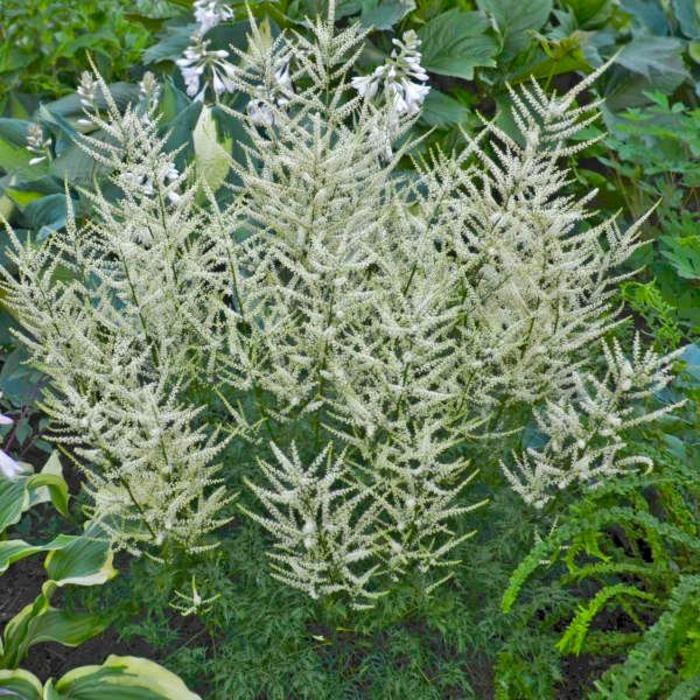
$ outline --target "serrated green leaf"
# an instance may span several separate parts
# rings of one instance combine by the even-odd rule
[[[552,0],[529,0],[525,2],[521,0],[478,0],[478,5],[481,10],[488,13],[495,21],[502,39],[502,59],[509,60],[526,48],[531,39],[529,33],[541,29],[547,21],[552,9]]]
[[[495,67],[494,57],[497,51],[497,43],[487,32],[490,25],[486,16],[479,12],[465,12],[455,9],[437,16],[418,31],[418,35],[422,42],[422,64],[428,70],[437,74],[462,78],[468,80],[473,78],[475,67]]]
[[[386,30],[390,29],[408,14],[415,9],[416,5],[414,0],[363,0],[360,21],[363,26],[369,27],[373,27],[378,30]]]

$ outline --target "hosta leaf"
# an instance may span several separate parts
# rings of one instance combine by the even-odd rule
[[[231,139],[227,139],[223,145],[219,143],[216,126],[212,113],[211,107],[204,105],[192,135],[195,155],[195,165],[199,176],[204,180],[211,191],[215,192],[223,183],[230,168]]]
[[[76,647],[104,631],[106,623],[91,613],[71,612],[50,607],[30,620],[22,646],[25,650],[38,643],[47,642],[54,642],[71,647]]]
[[[113,566],[113,553],[109,539],[105,539],[97,526],[91,526],[80,536],[67,543],[64,547],[52,550],[46,558],[45,566],[49,579],[60,587],[67,585],[78,585],[83,586],[100,585],[113,578],[117,573]]]
[[[173,151],[184,146],[175,159],[178,169],[183,170],[191,161],[193,154],[192,135],[198,121],[202,106],[202,102],[192,102],[174,118],[171,122],[167,124],[168,138],[166,144],[166,150]]]
[[[35,554],[64,548],[77,537],[61,534],[45,545],[32,545],[22,540],[8,540],[0,541],[0,574],[4,573],[12,564]]]
[[[363,0],[360,20],[363,25],[367,27],[373,27],[379,30],[387,30],[391,28],[416,7],[414,0]]]
[[[26,483],[31,492],[31,504],[42,502],[51,501],[56,509],[64,516],[68,516],[68,503],[69,497],[68,486],[63,476],[62,468],[57,452],[53,451],[40,473],[30,477]]]
[[[174,60],[180,57],[191,42],[191,38],[198,25],[194,24],[189,24],[184,26],[172,27],[168,27],[163,34],[159,35],[159,41],[144,52],[143,57],[143,61],[145,65],[166,60]]]
[[[73,118],[76,119],[82,116],[84,111],[77,93],[75,93],[44,104],[44,109],[53,114],[69,119]],[[124,82],[116,82],[108,85],[112,98],[120,109],[125,108],[128,103],[137,101],[139,98],[139,86]],[[100,109],[106,109],[106,100],[99,89],[95,99],[96,106]],[[75,125],[72,120],[70,124]]]
[[[508,60],[527,47],[530,40],[530,32],[541,29],[546,22],[552,10],[552,0],[529,0],[525,2],[521,0],[478,0],[478,7],[492,16],[495,21],[502,39],[502,54],[504,59]]]
[[[700,5],[694,0],[672,0],[672,5],[681,30],[685,36],[691,39],[700,39]]]
[[[479,12],[465,12],[455,9],[437,16],[418,31],[418,35],[422,42],[423,66],[431,72],[442,75],[458,77],[469,80],[473,79],[474,67],[495,67],[494,57],[497,51],[496,41],[487,34],[490,25],[487,17]]]
[[[133,657],[120,657],[111,655],[102,666],[87,666],[70,671],[55,684],[48,682],[47,687],[46,700],[67,700],[71,699],[90,700],[201,700],[199,696],[189,691],[183,682],[176,675],[152,661]]]
[[[468,109],[458,101],[448,95],[433,88],[428,94],[424,102],[421,114],[421,120],[425,123],[432,126],[437,126],[462,123],[468,117],[470,113]]]
[[[0,670],[0,697],[5,697],[9,700],[42,700],[42,688],[41,683],[38,678],[28,671],[19,669],[15,670]]]
[[[20,466],[24,466],[26,470],[26,476],[16,478],[12,480],[8,480],[0,474],[0,536],[10,526],[19,522],[24,512],[29,506],[29,493],[26,484],[28,475],[32,473],[30,465],[22,465],[20,462]]]

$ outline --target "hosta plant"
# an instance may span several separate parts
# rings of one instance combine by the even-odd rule
[[[366,33],[356,26],[338,32],[330,20],[315,19],[308,34],[288,33],[273,40],[252,23],[248,46],[226,69],[226,87],[240,95],[241,111],[222,107],[245,130],[244,158],[231,162],[231,182],[214,197],[205,171],[177,168],[152,107],[142,101],[119,110],[103,81],[95,78],[107,108],[84,113],[104,137],[82,136],[81,148],[110,173],[115,198],[100,190],[85,193],[93,212],[85,225],[77,226],[68,198],[67,233],[24,244],[10,232],[17,275],[4,273],[7,300],[23,323],[16,335],[51,382],[42,406],[51,419],[55,436],[82,465],[95,519],[111,534],[114,544],[138,554],[177,544],[195,551],[216,544],[210,534],[230,518],[231,489],[244,483],[243,510],[269,532],[273,575],[314,597],[345,594],[356,605],[370,604],[392,581],[411,574],[428,589],[445,579],[470,533],[471,511],[483,503],[473,481],[514,487],[533,507],[550,508],[567,495],[585,492],[628,470],[651,465],[630,446],[629,432],[671,408],[655,409],[653,396],[669,382],[673,356],[659,357],[635,343],[629,358],[616,342],[605,339],[619,320],[608,302],[622,276],[617,267],[637,248],[640,223],[622,232],[613,219],[594,222],[589,200],[571,197],[561,161],[586,146],[568,140],[596,118],[598,103],[578,104],[595,74],[564,95],[548,95],[535,82],[510,95],[517,140],[489,121],[457,151],[414,160],[415,176],[397,168],[415,147],[408,134],[427,92],[417,37],[407,33],[384,68],[366,77],[354,68]],[[536,421],[541,446],[520,450],[523,427]],[[252,470],[244,455],[258,459]]]
[[[7,695],[18,700],[66,700],[79,697],[84,700],[122,700],[127,697],[134,700],[199,700],[199,696],[191,692],[177,676],[154,662],[136,657],[123,657],[111,655],[103,664],[80,667],[72,670],[56,681],[50,679],[44,684],[30,672],[22,670],[0,671],[0,695]]]

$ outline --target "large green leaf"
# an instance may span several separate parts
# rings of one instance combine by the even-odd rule
[[[494,57],[497,50],[497,43],[487,32],[490,25],[487,17],[480,12],[464,12],[454,9],[437,16],[419,30],[418,35],[422,42],[423,66],[432,73],[472,80],[475,67],[495,67]]]
[[[700,39],[700,4],[695,0],[672,0],[672,5],[681,30],[685,36],[691,39]]]
[[[421,114],[421,120],[425,123],[432,126],[441,126],[453,124],[459,124],[465,121],[468,117],[470,113],[468,109],[458,101],[448,95],[433,88],[428,94],[424,102]]]
[[[506,60],[511,59],[526,47],[530,41],[530,33],[541,29],[546,22],[552,10],[552,0],[478,0],[478,7],[492,16],[497,26],[502,39],[502,57]]]
[[[35,603],[27,606],[6,625],[3,637],[4,651],[0,661],[4,666],[12,668],[20,664],[32,646],[44,642],[52,642],[71,647],[76,647],[104,631],[107,626],[103,620],[90,613],[76,613],[58,609],[49,606],[43,595]]]
[[[379,30],[389,30],[416,7],[414,0],[363,0],[360,21],[365,27],[373,27]]]
[[[195,158],[195,165],[198,176],[204,180],[211,191],[216,192],[223,183],[230,169],[232,143],[230,139],[225,139],[223,146],[219,141],[215,122],[212,115],[212,109],[208,106],[204,106],[200,114],[192,135]]]
[[[29,671],[19,670],[0,670],[0,696],[5,697],[9,700],[42,700],[42,689],[41,682]]]
[[[617,58],[616,62],[631,71],[642,75],[648,79],[657,74],[675,74],[678,78],[679,82],[689,76],[683,61],[684,44],[682,40],[672,37],[642,36],[635,39],[626,45]]]
[[[37,553],[49,552],[55,549],[61,549],[67,546],[76,536],[61,534],[45,545],[32,545],[22,540],[8,540],[0,541],[0,574],[4,573],[12,564]]]
[[[71,671],[61,678],[55,685],[51,682],[47,683],[44,700],[201,700],[198,695],[192,693],[176,675],[152,661],[133,657],[119,657],[114,655],[109,657],[102,666],[88,666]]]
[[[143,57],[143,61],[146,65],[157,62],[168,60],[173,61],[181,56],[192,40],[192,35],[198,27],[194,24],[182,25],[184,26],[168,27],[159,37],[159,41],[144,52]]]
[[[98,527],[92,525],[79,537],[74,538],[63,547],[53,549],[47,557],[45,564],[49,579],[60,587],[67,585],[78,585],[82,586],[101,585],[114,577],[117,573],[113,566],[113,553],[110,542],[103,534]]]
[[[660,239],[663,245],[661,252],[664,257],[669,260],[679,276],[685,279],[694,280],[700,280],[700,236],[688,236],[676,238],[665,236]]]
[[[20,466],[25,470],[24,474],[12,480],[8,480],[0,474],[0,535],[2,535],[6,529],[20,520],[24,512],[29,506],[29,492],[26,484],[28,476],[33,473],[31,466],[20,463]]]

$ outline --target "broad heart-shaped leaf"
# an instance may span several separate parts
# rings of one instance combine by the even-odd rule
[[[599,27],[605,23],[611,16],[613,9],[613,5],[612,0],[561,0],[563,6],[572,11],[579,27],[587,29]]]
[[[688,236],[677,238],[673,237],[663,236],[660,240],[664,246],[661,251],[662,255],[669,260],[679,276],[685,279],[696,280],[700,280],[700,236]]]
[[[684,35],[691,39],[700,39],[700,5],[694,0],[672,0],[672,5],[677,20]]]
[[[490,26],[488,18],[480,12],[465,12],[455,9],[437,16],[419,30],[418,35],[422,42],[422,64],[428,70],[437,74],[462,78],[468,80],[472,80],[475,67],[492,67],[496,65],[493,59],[497,51],[497,43],[487,32]]]
[[[117,573],[113,566],[113,551],[109,540],[105,538],[99,527],[91,524],[81,536],[74,538],[63,547],[53,549],[46,558],[45,565],[49,579],[59,587],[69,585],[89,586],[102,584],[113,578]]]
[[[111,655],[102,666],[87,666],[68,672],[55,685],[51,682],[47,683],[43,700],[202,700],[199,696],[189,691],[181,679],[163,667],[149,660],[133,657],[122,657]]]
[[[470,113],[468,109],[458,101],[442,92],[432,88],[424,101],[420,116],[421,121],[431,126],[442,126],[462,123],[467,119]]]
[[[223,183],[230,169],[232,139],[225,139],[223,146],[219,141],[215,122],[212,115],[212,108],[205,105],[202,109],[192,135],[195,158],[195,163],[197,174],[207,185],[212,192],[216,192]]]
[[[495,21],[502,39],[502,58],[506,60],[512,59],[516,54],[525,49],[530,41],[530,32],[539,30],[546,22],[552,10],[552,0],[478,0],[478,7],[492,16]]]
[[[192,135],[199,118],[202,107],[202,102],[192,102],[184,109],[170,122],[163,125],[163,129],[168,135],[166,143],[166,149],[171,152],[176,150],[184,146],[178,153],[175,159],[176,165],[180,171],[184,170],[191,161],[194,156],[194,149],[192,141]]]
[[[144,52],[143,57],[143,61],[145,65],[166,60],[174,60],[182,56],[183,52],[191,42],[192,36],[199,26],[195,24],[188,24],[183,26],[169,27],[159,36],[159,41]]]
[[[75,93],[44,104],[44,109],[54,115],[66,118],[78,118],[83,116],[83,109],[78,95]],[[122,82],[116,82],[108,85],[112,98],[121,110],[130,102],[136,102],[139,98],[140,93],[138,85]],[[95,103],[99,109],[106,109],[106,102],[102,93],[98,89],[95,101]]]
[[[9,700],[42,700],[42,685],[38,678],[28,671],[18,669],[16,670],[0,670],[0,697],[5,697]]]
[[[391,28],[416,7],[414,0],[363,0],[360,21],[363,26],[368,27],[373,27],[378,30],[387,30]]]

